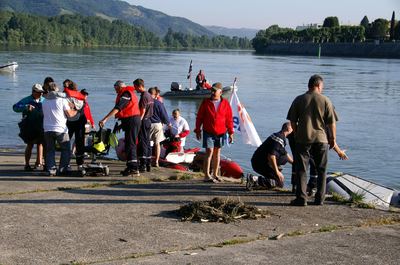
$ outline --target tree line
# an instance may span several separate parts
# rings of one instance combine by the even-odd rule
[[[163,39],[153,33],[141,27],[131,25],[119,20],[110,21],[97,17],[90,17],[78,15],[64,15],[52,17],[37,16],[33,15],[8,12],[0,12],[0,43],[6,44],[29,45],[68,46],[107,46],[130,47],[177,48],[207,48],[230,49],[251,49],[251,42],[247,38],[243,38],[220,36],[211,37],[203,36],[196,36],[175,32],[170,29]]]
[[[339,19],[336,17],[326,17],[321,28],[307,28],[299,31],[289,28],[282,28],[277,25],[273,25],[264,30],[259,31],[256,36],[252,41],[253,47],[257,50],[271,43],[349,43],[370,41],[374,40],[387,41],[391,41],[400,40],[400,22],[395,20],[395,13],[393,12],[391,21],[382,18],[376,19],[371,24],[365,15],[358,26],[353,26],[339,25]]]

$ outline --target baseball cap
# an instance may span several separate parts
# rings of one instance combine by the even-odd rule
[[[32,91],[39,92],[39,93],[43,93],[44,91],[41,84],[34,84],[32,87]]]
[[[212,90],[215,90],[222,89],[222,84],[219,82],[215,83],[212,85]]]

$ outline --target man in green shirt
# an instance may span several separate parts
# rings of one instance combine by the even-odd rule
[[[295,138],[296,145],[294,157],[295,157],[297,181],[296,198],[291,204],[297,206],[307,206],[307,170],[309,163],[310,155],[314,158],[318,174],[317,185],[317,191],[315,197],[315,205],[322,205],[325,199],[326,181],[326,172],[328,156],[328,148],[334,148],[336,139],[336,126],[333,105],[327,96],[322,95],[324,85],[322,76],[317,75],[313,75],[309,80],[307,92],[295,98],[288,112],[287,119],[291,122]],[[329,139],[326,133],[326,126],[330,131]]]

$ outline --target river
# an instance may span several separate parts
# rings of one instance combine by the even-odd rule
[[[221,82],[225,85],[231,85],[234,78],[238,78],[238,95],[251,117],[262,140],[266,139],[270,134],[277,131],[285,120],[288,109],[294,97],[306,91],[309,77],[316,72],[325,78],[325,93],[333,102],[339,115],[339,121],[337,125],[337,140],[342,149],[346,149],[350,160],[341,162],[332,150],[329,155],[329,171],[338,171],[353,174],[395,188],[400,188],[400,178],[397,174],[400,168],[400,118],[400,60],[347,58],[287,56],[258,56],[249,51],[180,51],[121,49],[26,48],[4,48],[0,49],[0,62],[16,61],[20,64],[15,74],[0,74],[0,131],[2,147],[20,147],[24,144],[17,134],[20,115],[12,111],[12,105],[21,98],[30,94],[33,83],[42,83],[45,76],[52,76],[59,85],[67,78],[76,81],[80,89],[85,88],[90,92],[89,100],[96,122],[106,114],[114,105],[115,95],[113,84],[118,78],[129,83],[139,77],[145,79],[146,87],[157,86],[163,91],[169,90],[172,80],[181,83],[184,87],[189,85],[186,76],[190,60],[193,60],[193,77],[201,69],[205,70],[207,79],[211,82]],[[250,158],[256,147],[242,144],[238,135],[233,145],[223,149],[223,154],[239,163],[247,173],[251,171]],[[164,99],[168,112],[174,108],[179,107],[193,130],[199,101]],[[193,147],[201,145],[195,140],[194,132],[188,136],[187,146]],[[284,173],[290,180],[290,166],[285,166]]]

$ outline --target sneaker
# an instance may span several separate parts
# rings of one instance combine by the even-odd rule
[[[138,170],[136,169],[129,168],[125,168],[124,170],[120,172],[122,176],[127,176],[134,175],[139,176],[140,174]]]
[[[297,199],[292,200],[290,203],[291,206],[307,206],[307,201],[304,201],[306,200],[295,198]]]
[[[143,166],[144,167],[140,166],[139,169],[140,174],[141,173],[146,172],[146,168]]]
[[[30,165],[25,165],[24,167],[24,171],[30,172],[34,170],[33,169]]]
[[[258,176],[257,176],[251,174],[247,174],[246,179],[246,189],[250,191],[254,188],[258,186]]]
[[[86,175],[86,171],[84,166],[82,165],[78,165],[78,171],[81,176],[85,176]]]
[[[70,165],[67,166],[59,169],[58,174],[61,176],[68,176],[72,174],[72,169]]]
[[[56,168],[54,167],[52,168],[47,171],[47,175],[50,176],[56,176],[57,172]]]

